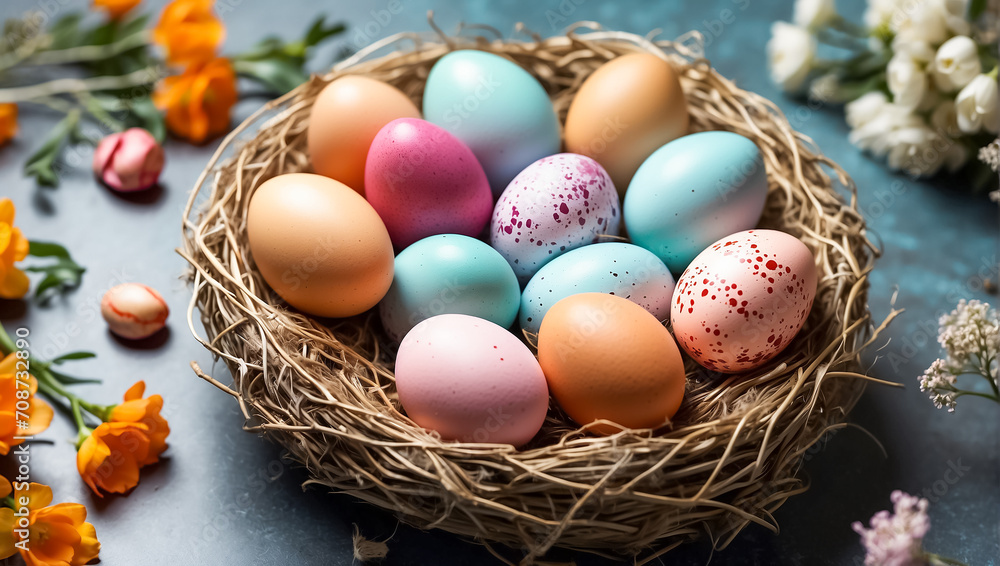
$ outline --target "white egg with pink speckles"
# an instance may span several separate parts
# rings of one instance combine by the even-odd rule
[[[502,193],[494,209],[490,227],[490,244],[510,263],[522,286],[545,264],[567,251],[599,241],[602,235],[618,236],[621,213],[618,194],[607,172],[593,159],[578,154],[562,153],[539,159],[520,172]]]

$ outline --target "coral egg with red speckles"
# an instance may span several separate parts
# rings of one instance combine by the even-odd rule
[[[164,327],[169,313],[169,308],[161,295],[155,290],[148,286],[136,283],[125,283],[113,287],[104,294],[101,303],[101,312],[111,331],[122,338],[133,339],[142,339],[150,336]]]
[[[786,348],[805,323],[816,293],[817,275],[813,254],[802,241],[784,232],[756,229],[737,233],[719,240],[698,255],[678,279],[671,310],[671,322],[675,337],[682,348],[704,368],[724,373],[736,373],[759,368]]]

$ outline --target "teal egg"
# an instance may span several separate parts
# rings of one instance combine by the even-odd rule
[[[540,83],[519,65],[498,55],[475,50],[459,50],[443,56],[431,69],[425,87],[423,99],[423,118],[446,129],[471,148],[487,175],[494,197],[498,196],[518,173],[536,160],[559,152],[561,144],[559,122],[549,97]]]
[[[589,292],[608,293],[628,299],[641,306],[663,322],[669,318],[675,282],[669,270],[655,254],[643,248],[623,242],[606,242],[579,247],[559,256],[544,265],[530,280],[522,293],[519,318],[522,329],[534,333],[538,333],[543,317],[556,302],[571,295]]]
[[[398,342],[416,325],[427,318],[442,314],[464,314],[486,319],[505,328],[510,327],[516,318],[520,299],[520,287],[512,268],[500,254],[482,241],[464,235],[445,234],[431,236],[418,241],[407,247],[395,258],[393,282],[388,292],[378,306],[383,325],[390,338]]]
[[[699,253],[720,238],[730,234],[753,228],[757,225],[764,207],[768,187],[765,167],[760,150],[751,140],[732,132],[712,131],[688,135],[665,144],[646,159],[633,177],[625,195],[623,214],[627,232],[632,242],[655,253],[676,274],[680,274]]]

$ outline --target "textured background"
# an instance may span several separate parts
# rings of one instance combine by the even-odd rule
[[[973,564],[997,564],[1000,509],[999,407],[980,399],[963,398],[955,415],[936,410],[917,388],[916,378],[939,353],[933,338],[938,315],[962,298],[994,299],[983,292],[983,278],[997,279],[998,208],[945,180],[929,183],[891,174],[850,146],[840,108],[818,108],[784,97],[768,82],[764,51],[771,21],[791,17],[791,2],[736,0],[617,3],[594,0],[406,1],[401,12],[386,18],[387,1],[217,0],[228,31],[225,52],[242,51],[268,33],[294,38],[322,10],[350,24],[349,32],[317,58],[317,68],[327,67],[343,45],[354,49],[399,30],[427,30],[426,10],[435,9],[437,22],[448,31],[460,21],[487,23],[510,35],[517,21],[546,36],[577,20],[596,20],[608,27],[643,34],[660,27],[663,37],[674,37],[694,27],[706,34],[708,56],[721,73],[777,102],[795,127],[809,135],[858,181],[861,206],[885,252],[871,280],[870,305],[877,320],[889,313],[892,294],[907,312],[885,334],[881,352],[868,352],[866,366],[872,375],[904,384],[906,389],[871,386],[851,417],[858,428],[843,429],[812,450],[804,470],[813,488],[779,509],[780,536],[751,526],[725,551],[713,553],[707,544],[694,544],[671,554],[664,564],[861,564],[863,552],[849,524],[890,506],[889,493],[896,488],[930,497],[932,525],[926,547]],[[86,502],[103,545],[103,564],[352,564],[351,533],[353,523],[370,539],[392,537],[387,565],[494,563],[486,551],[441,532],[423,533],[398,524],[391,515],[341,496],[300,488],[305,474],[280,459],[280,450],[264,439],[240,431],[243,420],[233,400],[191,374],[189,360],[211,368],[211,358],[189,335],[184,316],[190,294],[179,277],[186,264],[172,251],[179,243],[181,212],[188,193],[219,140],[200,147],[170,141],[162,188],[139,199],[124,199],[95,184],[85,167],[68,175],[59,189],[38,189],[20,176],[21,163],[57,118],[40,110],[24,109],[19,139],[0,151],[0,193],[15,199],[20,227],[33,239],[62,241],[88,270],[82,287],[48,306],[0,301],[0,318],[9,329],[25,326],[31,330],[32,349],[46,357],[69,350],[93,350],[99,358],[74,365],[74,373],[104,378],[104,385],[81,388],[92,399],[112,403],[135,379],[145,378],[151,391],[163,394],[172,429],[171,446],[161,464],[144,471],[141,483],[128,497],[97,498],[87,491],[74,470],[71,425],[60,417],[32,448],[33,478],[54,486],[56,500]],[[169,330],[157,347],[138,349],[114,339],[98,316],[99,298],[110,285],[138,280],[160,289],[173,309]],[[85,8],[85,0],[3,0],[0,19],[38,8],[62,13]],[[252,97],[238,104],[236,121],[254,111],[264,100]],[[841,12],[860,14],[861,2],[842,3]],[[605,564],[586,556],[560,556],[585,564]],[[964,471],[953,484],[946,483],[951,466]],[[215,375],[228,382],[223,367]]]

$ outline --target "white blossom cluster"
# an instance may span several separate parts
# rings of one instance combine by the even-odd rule
[[[998,376],[998,356],[1000,352],[1000,319],[996,310],[986,303],[976,300],[961,300],[953,311],[940,317],[938,341],[945,351],[945,357],[934,361],[919,379],[920,390],[928,393],[935,406],[954,412],[956,397],[971,394],[1000,400],[1000,380]],[[957,388],[957,377],[968,374],[979,375],[987,379],[993,391],[993,395],[972,392]]]
[[[953,172],[965,166],[980,147],[992,140],[1000,129],[1000,110],[998,106],[997,56],[989,47],[995,38],[995,25],[970,21],[970,0],[868,0],[863,26],[848,22],[837,13],[833,0],[796,0],[793,23],[775,22],[767,48],[772,79],[788,92],[802,92],[808,87],[811,96],[822,101],[850,101],[846,107],[851,143],[887,161],[890,167],[915,175],[932,175],[943,168]],[[819,42],[850,51],[850,58],[822,61],[816,56]],[[987,13],[981,20],[996,17]]]

